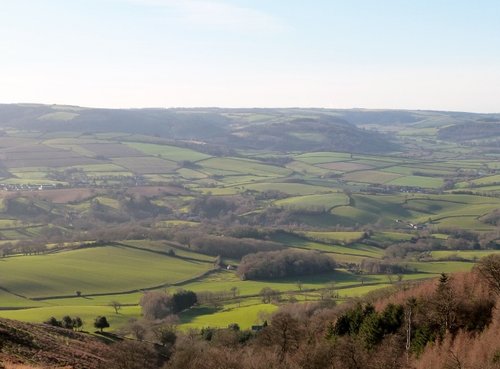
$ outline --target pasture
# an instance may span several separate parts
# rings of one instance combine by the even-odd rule
[[[341,193],[329,193],[331,194],[317,195],[311,195],[292,197],[281,200],[275,201],[274,204],[275,206],[294,209],[322,209],[328,211],[337,206],[347,205],[349,202],[349,198],[345,194]]]
[[[194,277],[209,270],[210,266],[206,263],[194,261],[188,261],[142,250],[133,249],[121,246],[107,246],[105,247],[88,248],[51,254],[7,257],[2,260],[2,287],[8,290],[29,298],[44,298],[54,296],[74,296],[76,291],[82,291],[84,295],[116,293],[174,283]]]

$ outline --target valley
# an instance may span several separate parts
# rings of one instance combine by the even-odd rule
[[[141,315],[140,298],[147,291],[191,290],[203,297],[197,306],[180,313],[180,329],[223,327],[236,322],[244,329],[261,324],[279,306],[291,301],[322,301],[336,303],[383,288],[392,288],[445,273],[470,270],[482,256],[498,253],[500,193],[498,135],[488,124],[477,135],[458,138],[451,127],[466,125],[481,127],[486,115],[434,112],[303,109],[113,110],[86,109],[73,107],[0,105],[0,254],[0,317],[41,323],[52,316],[79,315],[88,331],[95,316],[106,315],[114,331]],[[314,252],[332,259],[337,267],[328,273],[259,280],[242,280],[237,271],[242,256],[250,253],[281,249]],[[271,301],[263,302],[262,292],[266,287],[276,291]],[[120,311],[115,311],[110,302],[120,303]]]

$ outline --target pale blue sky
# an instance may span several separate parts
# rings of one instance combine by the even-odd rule
[[[306,106],[344,108],[410,108],[490,112],[500,112],[500,0],[418,0],[111,0],[0,0],[0,102],[34,102],[106,107],[170,107],[174,106],[273,107]]]

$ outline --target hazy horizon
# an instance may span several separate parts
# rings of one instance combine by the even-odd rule
[[[111,110],[118,109],[122,110],[163,109],[220,109],[237,110],[252,109],[291,110],[295,109],[312,110],[345,110],[374,111],[411,111],[452,113],[479,114],[488,114],[493,115],[500,114],[500,112],[487,112],[473,111],[451,110],[416,108],[393,108],[387,107],[375,108],[353,107],[348,108],[338,107],[304,106],[270,106],[266,107],[258,106],[249,106],[245,107],[241,106],[162,106],[141,106],[129,107],[93,106],[87,106],[75,104],[43,103],[45,102],[4,102],[0,101],[0,105],[39,105],[87,109],[107,109]]]
[[[0,102],[5,103],[33,103],[71,105],[101,108],[196,107],[251,108],[299,107],[303,108],[429,110],[489,113],[500,113],[500,49],[496,47],[500,38],[500,3],[493,1],[425,1],[410,3],[393,0],[380,2],[361,0],[347,2],[320,0],[306,3],[301,1],[221,0],[78,0],[70,2],[59,0],[5,0],[0,15],[0,48],[3,57],[0,72]]]

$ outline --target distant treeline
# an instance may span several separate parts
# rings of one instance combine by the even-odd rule
[[[219,256],[238,259],[248,254],[264,251],[271,251],[283,249],[285,247],[278,243],[270,241],[266,241],[248,238],[239,238],[215,236],[208,235],[206,236],[200,236],[191,240],[190,248],[201,253],[213,256]]]

